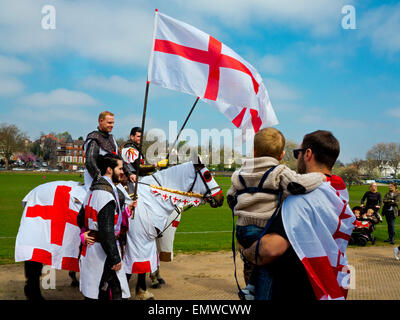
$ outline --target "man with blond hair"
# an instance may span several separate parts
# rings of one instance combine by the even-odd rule
[[[112,154],[118,155],[118,145],[115,139],[111,133],[114,126],[114,114],[108,111],[104,111],[99,114],[98,121],[98,129],[88,134],[84,146],[86,160],[85,164],[86,168],[84,174],[84,182],[87,189],[89,189],[93,181],[100,179],[101,175],[100,169],[98,168],[97,159],[99,155]],[[124,164],[124,173],[128,176],[130,181],[134,182],[134,175],[130,173],[126,166]]]

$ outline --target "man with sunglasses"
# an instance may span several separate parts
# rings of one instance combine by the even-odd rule
[[[264,236],[260,239],[257,253],[257,241],[250,247],[241,251],[244,259],[259,266],[273,277],[272,300],[294,299],[299,300],[332,299],[346,299],[349,280],[347,262],[345,251],[352,231],[355,218],[348,205],[348,195],[345,184],[341,178],[330,173],[340,151],[339,141],[328,131],[318,130],[305,136],[300,148],[293,151],[299,173],[319,172],[326,175],[328,182],[324,183],[315,190],[307,194],[290,196],[284,201],[280,211],[275,218]],[[262,272],[259,272],[259,282],[262,283]]]

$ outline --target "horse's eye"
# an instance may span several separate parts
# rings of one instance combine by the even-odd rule
[[[203,175],[204,178],[206,182],[210,182],[212,178],[212,176],[210,172],[209,171],[205,171]]]

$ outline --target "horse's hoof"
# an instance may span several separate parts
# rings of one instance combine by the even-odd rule
[[[79,281],[75,280],[74,279],[71,283],[71,287],[79,287]]]
[[[165,284],[166,283],[165,280],[164,280],[161,278],[158,279],[159,284]]]
[[[151,285],[151,288],[156,289],[161,288],[161,287],[160,283],[155,283]]]

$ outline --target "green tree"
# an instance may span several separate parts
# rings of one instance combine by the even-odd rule
[[[69,138],[73,139],[72,138],[71,134],[67,131],[64,131],[66,132],[56,134],[55,137],[59,139],[69,140],[67,139]]]

